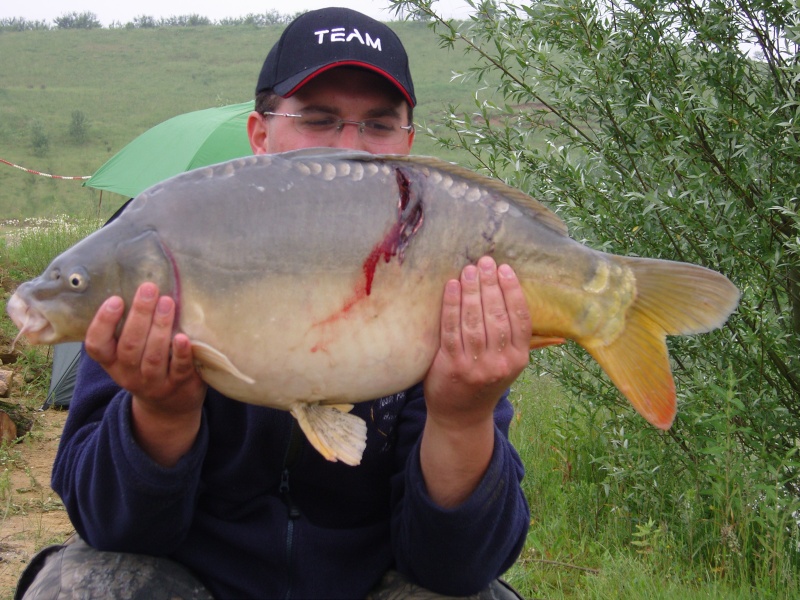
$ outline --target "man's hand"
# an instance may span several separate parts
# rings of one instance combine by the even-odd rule
[[[528,365],[532,326],[529,312],[520,283],[509,265],[497,266],[491,257],[482,257],[476,266],[470,265],[463,269],[460,280],[452,280],[446,284],[442,308],[440,348],[426,377],[424,384],[428,415],[421,447],[422,469],[431,498],[442,506],[453,507],[465,500],[478,484],[491,458],[494,446],[494,430],[493,411],[503,393]]]
[[[184,334],[172,335],[175,312],[175,302],[168,296],[159,297],[157,285],[145,283],[138,288],[119,338],[115,339],[115,331],[124,311],[123,299],[115,296],[105,301],[98,311],[88,329],[85,342],[87,354],[101,365],[117,384],[132,393],[132,420],[135,436],[142,447],[155,461],[164,466],[173,466],[191,447],[199,430],[206,385],[200,378],[194,366],[190,341]]]

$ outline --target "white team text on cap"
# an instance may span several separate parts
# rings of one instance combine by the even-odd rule
[[[339,27],[340,28],[327,29],[315,31],[314,34],[317,38],[317,43],[321,44],[325,42],[327,36],[328,41],[333,42],[350,42],[355,39],[363,45],[369,46],[381,52],[381,43],[380,38],[373,39],[368,32],[365,40],[357,29],[353,29],[349,34],[345,35],[345,28]]]

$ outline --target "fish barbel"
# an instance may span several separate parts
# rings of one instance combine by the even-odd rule
[[[594,250],[569,238],[564,223],[541,203],[501,182],[433,158],[367,154],[345,150],[317,149],[242,158],[180,174],[141,193],[118,218],[55,258],[41,276],[20,285],[8,304],[9,315],[33,345],[81,340],[103,300],[120,294],[128,307],[139,284],[150,281],[176,300],[176,330],[188,335],[203,380],[232,399],[291,411],[311,443],[328,459],[358,465],[365,446],[366,430],[363,420],[347,412],[353,404],[395,393],[422,381],[438,349],[441,305],[445,283],[484,254],[513,267],[522,285],[534,325],[531,348],[571,339],[586,349],[643,417],[658,428],[669,428],[676,414],[676,394],[664,337],[695,334],[720,327],[738,304],[739,291],[724,275],[694,264],[620,256]]]

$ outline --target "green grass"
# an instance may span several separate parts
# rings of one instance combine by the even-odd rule
[[[7,442],[0,442],[0,524],[3,520],[5,515],[9,509],[11,492],[11,472],[16,466],[20,459],[20,452],[14,445]]]
[[[0,229],[0,259],[9,275],[16,280],[29,279],[41,273],[56,256],[100,227],[104,221],[94,218],[75,218],[61,215],[55,218],[33,218],[22,221],[6,221]]]
[[[687,508],[686,518],[669,514],[625,511],[616,498],[620,495],[631,499],[640,494],[615,481],[598,465],[613,452],[614,444],[594,417],[576,417],[567,395],[551,377],[537,375],[531,366],[513,386],[511,397],[516,413],[509,435],[527,468],[523,486],[531,508],[531,524],[523,554],[505,578],[527,598],[591,600],[652,598],[659,599],[713,599],[798,598],[800,591],[800,578],[791,556],[767,555],[755,556],[743,546],[751,529],[758,529],[778,549],[794,527],[790,512],[773,512],[765,505],[761,514],[746,506],[734,506],[738,488],[726,491],[702,491],[698,508]],[[666,471],[654,478],[654,485],[677,486],[682,481]],[[778,514],[777,522],[761,527],[766,515]],[[708,505],[722,506],[727,514],[707,517],[723,511]],[[738,486],[747,487],[747,480],[738,482]],[[745,474],[730,474],[743,480]],[[574,436],[576,426],[584,429]]]

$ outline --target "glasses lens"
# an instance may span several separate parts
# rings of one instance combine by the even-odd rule
[[[316,135],[333,134],[339,127],[340,119],[332,115],[321,113],[308,113],[294,120],[296,127],[299,132],[307,134]]]
[[[399,139],[404,132],[397,121],[374,119],[364,121],[361,128],[361,132],[364,137],[376,141],[393,141]]]
[[[305,113],[301,117],[293,119],[295,126],[299,133],[317,138],[321,140],[328,140],[341,131],[347,125],[356,126],[361,137],[372,143],[379,144],[391,144],[401,142],[407,135],[409,129],[402,127],[397,119],[392,118],[370,119],[362,122],[345,120],[341,119],[334,115],[325,113]]]

